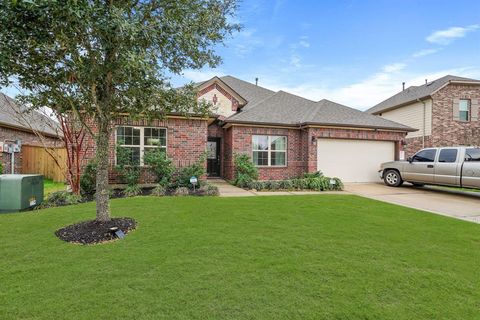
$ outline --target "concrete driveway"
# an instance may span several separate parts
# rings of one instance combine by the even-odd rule
[[[467,194],[456,192],[458,191],[447,191],[435,189],[427,187],[420,188],[414,187],[408,184],[398,188],[387,187],[382,183],[356,183],[348,184],[345,184],[345,191],[365,197],[391,203],[435,213],[477,223],[480,223],[480,193],[476,194],[472,192]]]

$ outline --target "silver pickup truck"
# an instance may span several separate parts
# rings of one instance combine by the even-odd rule
[[[401,186],[404,181],[409,182],[417,186],[430,185],[435,185],[454,186],[468,188],[480,188],[480,147],[444,147],[442,148],[427,148],[420,151],[406,161],[396,161],[383,163],[379,172],[380,178],[383,179],[387,186],[396,187]]]

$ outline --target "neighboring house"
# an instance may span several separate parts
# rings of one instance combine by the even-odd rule
[[[142,154],[152,148],[163,148],[178,168],[195,163],[207,149],[207,176],[234,179],[234,154],[248,154],[258,168],[261,179],[285,179],[320,170],[329,176],[336,176],[346,181],[376,181],[380,163],[400,158],[405,135],[415,129],[326,100],[315,102],[283,91],[275,92],[230,76],[212,78],[197,85],[199,99],[204,99],[213,105],[212,115],[207,118],[192,116],[169,115],[163,120],[133,120],[127,117],[116,120],[116,129],[111,138],[110,166],[115,166],[115,141],[122,141],[124,146],[132,149],[136,163],[143,166]],[[144,167],[141,182],[150,182],[153,178],[152,173]],[[94,157],[95,149],[91,148],[84,161],[84,165]],[[115,172],[111,169],[110,182],[118,182]],[[93,140],[88,142],[93,148]]]
[[[50,147],[59,146],[63,146],[63,142],[59,137],[58,128],[58,124],[48,117],[36,111],[29,111],[15,102],[16,101],[0,92],[0,143],[13,142],[20,139],[22,145],[41,146],[46,146]],[[11,155],[8,153],[0,152],[0,161],[3,165],[4,173],[11,173]],[[15,153],[15,173],[21,173],[22,163],[22,153]]]
[[[426,147],[458,146],[465,145],[480,145],[480,126],[479,115],[480,89],[480,80],[448,75],[420,86],[412,86],[391,97],[368,110],[366,112],[418,129],[418,131],[408,133],[405,147],[407,155],[411,156],[419,150]]]

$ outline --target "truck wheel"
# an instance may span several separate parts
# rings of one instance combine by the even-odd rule
[[[398,171],[394,170],[388,170],[384,175],[384,181],[387,186],[394,187],[398,187],[402,185],[403,183],[403,181]]]

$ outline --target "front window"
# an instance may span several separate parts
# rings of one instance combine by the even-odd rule
[[[287,138],[284,136],[270,136],[256,135],[252,137],[253,147],[253,163],[257,166],[286,166],[286,156]]]
[[[166,151],[166,128],[125,127],[117,127],[116,134],[116,140],[118,145],[129,150],[132,165],[143,165],[143,155],[147,152],[154,150],[161,149]]]
[[[462,99],[463,100],[459,100],[459,120],[462,121],[470,121],[470,100]]]
[[[412,160],[412,162],[434,162],[436,154],[436,149],[427,149],[419,151],[417,154],[415,154]]]

